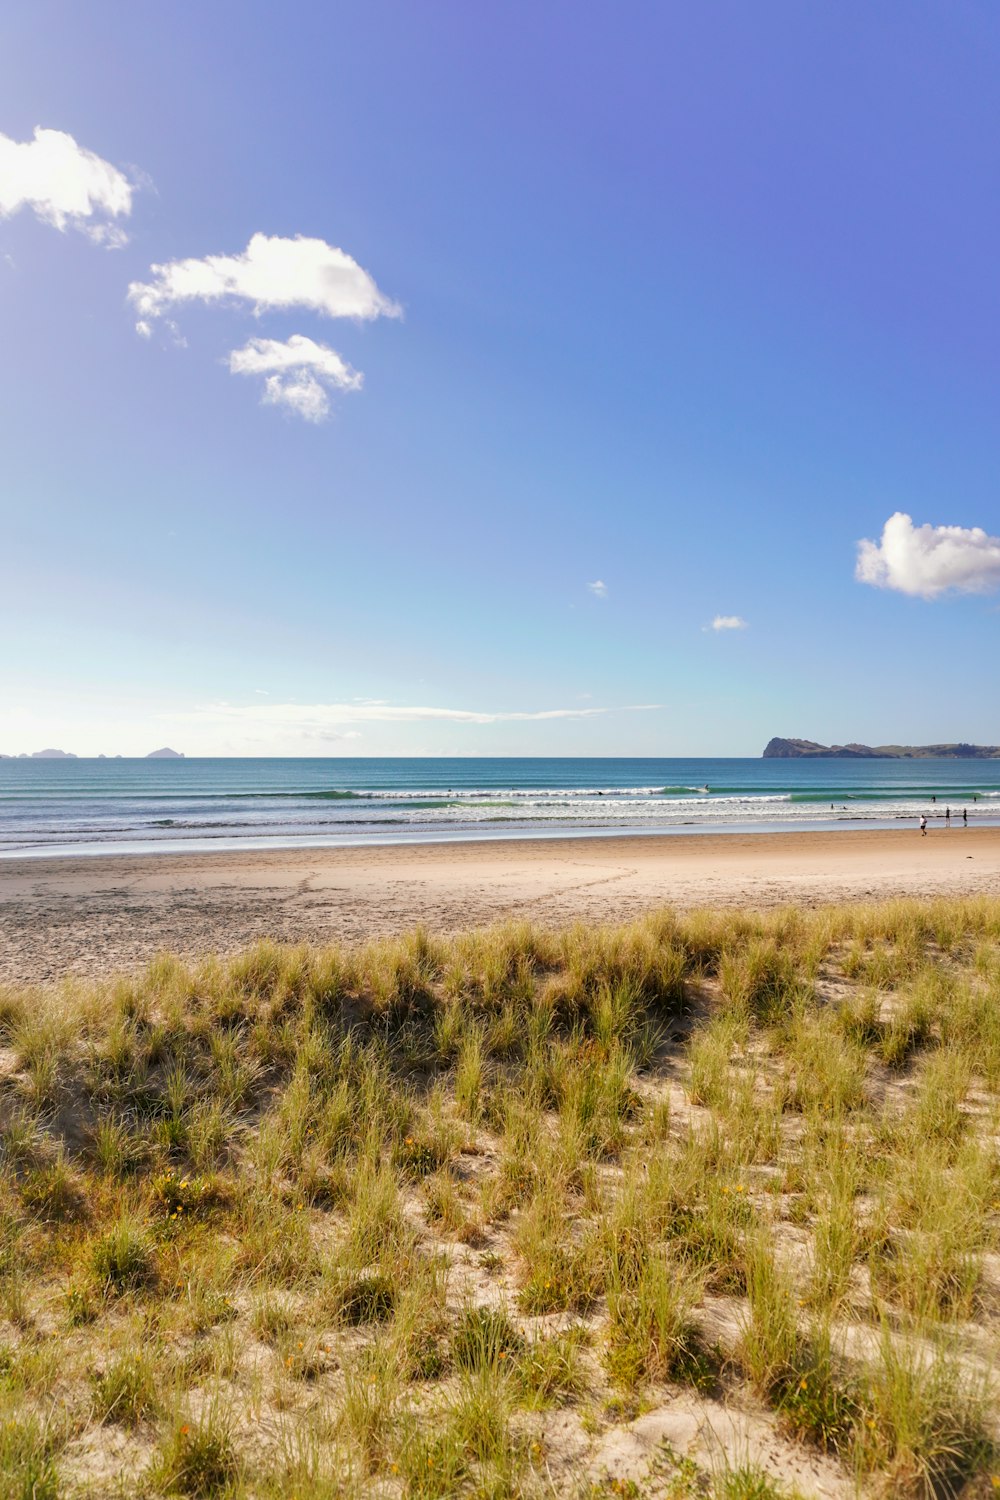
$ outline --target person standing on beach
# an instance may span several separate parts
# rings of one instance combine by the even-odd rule
[[[967,809],[963,808],[963,825],[967,827],[968,825],[968,820]]]
[[[927,835],[927,820],[926,816],[922,814],[920,818],[920,829],[922,837]]]
[[[951,813],[950,810],[950,806],[946,808],[945,816],[947,824],[950,824]]]

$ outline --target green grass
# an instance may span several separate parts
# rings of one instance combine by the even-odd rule
[[[524,1338],[503,1309],[481,1307],[466,1310],[459,1318],[452,1334],[451,1343],[452,1359],[458,1368],[467,1372],[493,1371],[501,1375],[512,1371],[524,1348]]]
[[[115,1294],[140,1291],[153,1284],[156,1274],[155,1256],[148,1234],[141,1224],[130,1218],[124,1217],[117,1220],[93,1242],[90,1255],[90,1264],[94,1276],[103,1290]]]
[[[94,1380],[94,1410],[99,1420],[129,1426],[134,1426],[155,1415],[160,1405],[155,1357],[151,1353],[143,1351],[119,1355]]]
[[[58,1476],[51,1452],[51,1437],[35,1417],[12,1416],[0,1423],[0,1480],[3,1484],[3,1493],[12,1500],[58,1500],[59,1490]]]
[[[349,1277],[335,1287],[331,1295],[331,1305],[338,1318],[346,1324],[354,1326],[384,1322],[392,1316],[397,1298],[396,1284],[391,1277],[378,1274],[364,1274],[354,1277]]]
[[[220,1495],[233,1486],[240,1474],[241,1464],[226,1423],[211,1409],[198,1419],[174,1420],[161,1443],[153,1471],[154,1482],[166,1493],[200,1498]]]

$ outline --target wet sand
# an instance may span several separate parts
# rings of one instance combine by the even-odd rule
[[[809,906],[832,901],[924,895],[1000,894],[1000,828],[947,828],[934,826],[925,839],[915,830],[595,838],[367,847],[0,860],[0,982],[37,983],[73,974],[98,975],[135,969],[166,948],[189,958],[211,952],[230,953],[263,936],[289,942],[354,942],[423,925],[434,931],[451,931],[515,917],[550,925],[627,919],[657,906],[740,905],[763,908],[794,901]]]

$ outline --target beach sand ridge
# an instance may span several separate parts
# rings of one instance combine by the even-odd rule
[[[209,953],[230,954],[263,937],[291,943],[353,943],[425,926],[436,932],[451,932],[518,917],[549,925],[627,920],[655,907],[814,905],[827,901],[891,899],[898,896],[1000,894],[1000,828],[935,828],[925,840],[914,830],[605,837],[233,851],[0,860],[0,982],[33,983],[137,969],[165,949],[189,959]]]

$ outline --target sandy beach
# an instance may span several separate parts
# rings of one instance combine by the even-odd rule
[[[211,952],[230,953],[264,936],[287,942],[355,942],[424,925],[435,931],[452,931],[518,916],[555,927],[576,921],[621,921],[656,906],[743,905],[765,908],[794,900],[810,907],[828,901],[922,895],[1000,894],[1000,828],[957,828],[920,835],[914,830],[574,839],[177,854],[8,860],[0,863],[0,982],[31,983],[135,969],[166,948],[189,958]]]

